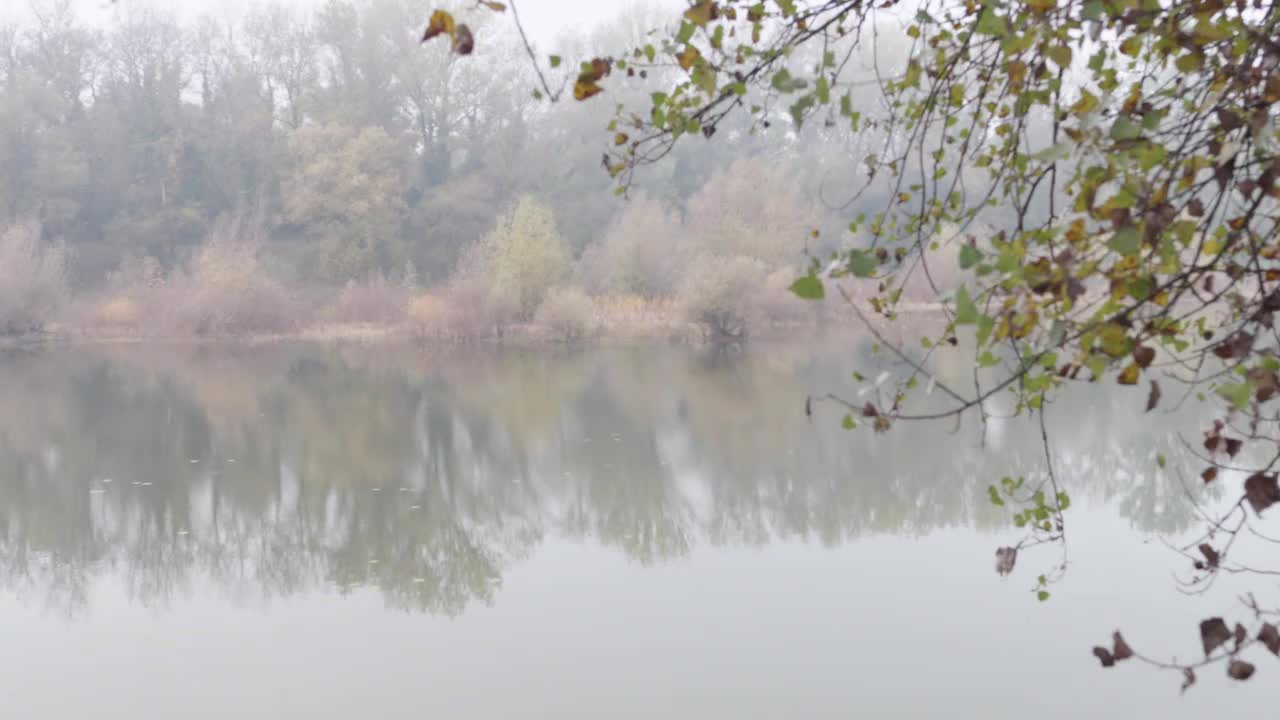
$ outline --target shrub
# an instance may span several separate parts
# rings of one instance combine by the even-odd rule
[[[657,202],[643,197],[630,202],[607,231],[603,241],[588,248],[577,268],[577,281],[579,285],[597,294],[611,293],[637,295],[648,298],[671,296],[678,289],[688,258],[688,243],[684,242],[682,228],[676,219]]]
[[[364,323],[390,325],[397,325],[406,321],[410,292],[406,287],[389,282],[383,275],[369,275],[364,282],[348,281],[337,298],[324,313],[326,320],[342,323]]]
[[[18,334],[41,331],[65,302],[67,296],[65,251],[60,247],[47,247],[41,243],[41,227],[35,223],[22,223],[0,229],[0,334]]]
[[[757,310],[755,306],[760,291],[766,280],[766,267],[759,261],[740,256],[725,258],[714,256],[703,256],[691,266],[681,293],[680,302],[687,319],[703,328],[704,335],[717,339],[741,339],[746,337],[751,321]]]
[[[515,307],[494,297],[486,285],[466,280],[455,280],[438,293],[420,295],[410,302],[408,313],[413,332],[421,338],[450,342],[471,342],[503,336],[515,317]]]
[[[725,256],[740,255],[763,262],[773,267],[785,266],[801,260],[814,219],[821,216],[803,197],[796,182],[788,174],[786,168],[756,160],[742,159],[708,181],[688,202],[687,224],[690,233],[711,252]]]
[[[284,332],[297,326],[297,307],[282,285],[266,275],[260,263],[261,225],[236,218],[219,224],[196,256],[189,275],[174,274],[166,284],[172,293],[176,311],[174,317],[176,331],[202,335],[241,335]]]
[[[570,287],[552,289],[537,311],[535,322],[551,331],[558,340],[565,342],[575,342],[588,334],[594,323],[594,307],[591,299],[579,289]]]

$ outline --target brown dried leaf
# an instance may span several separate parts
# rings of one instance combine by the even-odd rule
[[[864,407],[861,414],[865,417],[872,418],[879,416],[879,412],[877,409],[872,403],[868,402]]]
[[[1244,681],[1249,679],[1255,672],[1255,666],[1250,663],[1240,660],[1233,659],[1228,666],[1228,676],[1236,680]]]
[[[1228,627],[1223,619],[1219,617],[1213,617],[1200,622],[1200,634],[1205,655],[1209,656],[1216,649],[1232,639],[1232,632]]]
[[[1098,658],[1103,668],[1109,668],[1114,666],[1115,660],[1111,652],[1104,648],[1099,646],[1095,646],[1092,651],[1094,655]]]
[[[1131,658],[1134,654],[1131,648],[1123,638],[1120,632],[1116,631],[1113,635],[1113,644],[1112,655],[1116,661],[1120,661]]]
[[[996,550],[996,569],[998,574],[1002,576],[1008,576],[1012,571],[1016,563],[1017,553],[1017,549],[1013,547],[1003,547]]]
[[[1237,438],[1225,438],[1225,449],[1228,456],[1233,458],[1238,454],[1242,447],[1243,441]]]
[[[1208,568],[1218,568],[1220,561],[1220,555],[1211,545],[1204,543],[1198,546],[1198,550],[1205,556]]]
[[[1160,386],[1158,382],[1153,380],[1150,384],[1150,389],[1146,406],[1146,411],[1149,412],[1155,409],[1161,400],[1162,394]]]
[[[453,40],[453,50],[456,54],[465,56],[472,53],[475,45],[474,37],[468,25],[464,24],[457,25]]]
[[[1216,453],[1218,450],[1222,439],[1220,435],[1215,432],[1207,434],[1203,444],[1206,450],[1211,453]]]
[[[1134,362],[1141,368],[1146,369],[1151,365],[1155,358],[1155,350],[1149,346],[1143,345],[1134,349],[1133,353]]]
[[[1264,623],[1261,628],[1257,639],[1274,655],[1280,656],[1280,632],[1275,625],[1268,623]]]
[[[1206,484],[1211,483],[1216,479],[1218,471],[1216,467],[1209,467],[1201,475],[1202,479]]]
[[[1212,350],[1216,356],[1223,359],[1243,358],[1248,355],[1254,344],[1255,336],[1246,332],[1235,332]]]
[[[1263,510],[1280,501],[1280,485],[1277,481],[1277,475],[1271,474],[1258,473],[1245,480],[1245,492],[1246,498],[1256,513],[1260,514]]]
[[[1185,693],[1186,690],[1195,684],[1196,680],[1196,676],[1193,670],[1189,668],[1184,668],[1183,673],[1184,679],[1180,689],[1180,693]]]

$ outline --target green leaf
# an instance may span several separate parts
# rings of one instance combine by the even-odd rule
[[[808,85],[807,81],[801,78],[793,78],[787,68],[782,68],[775,73],[771,80],[771,86],[780,93],[789,93],[804,89]]]
[[[994,8],[990,5],[984,4],[983,8],[975,27],[975,31],[979,34],[997,37],[1004,37],[1007,33],[1007,27],[1004,19],[996,15]]]
[[[1252,383],[1246,382],[1242,383],[1228,383],[1220,386],[1215,390],[1219,395],[1230,401],[1237,410],[1244,410],[1248,405],[1254,389]]]
[[[562,60],[561,56],[557,55],[550,55],[549,59],[551,68],[558,68],[561,64]]]
[[[812,300],[822,300],[825,296],[825,289],[820,279],[813,275],[798,278],[789,288],[792,293],[801,299]]]
[[[676,37],[677,44],[687,44],[692,37],[695,31],[695,27],[692,23],[686,22],[682,22]]]
[[[988,487],[989,500],[993,505],[1003,507],[1005,503],[998,490],[994,485]]]
[[[1056,45],[1047,49],[1046,54],[1051,60],[1061,68],[1068,69],[1072,61],[1073,54],[1071,48],[1066,45]]]
[[[956,293],[956,324],[960,325],[973,324],[977,322],[979,315],[978,310],[965,286],[961,285]]]
[[[1203,63],[1203,58],[1199,52],[1188,52],[1178,57],[1175,63],[1176,69],[1183,73],[1191,73],[1199,70]]]
[[[797,128],[802,126],[806,112],[814,105],[814,95],[806,95],[793,104],[788,110]]]
[[[856,429],[857,425],[856,422],[851,414],[846,414],[842,420],[842,428],[846,430],[851,430]]]
[[[1038,601],[1043,602],[1047,601],[1050,597],[1050,593],[1045,590],[1040,590],[1037,594]]]
[[[981,252],[971,245],[966,243],[962,245],[959,255],[959,262],[961,269],[967,270],[982,261],[983,257]]]
[[[1109,247],[1116,252],[1125,256],[1131,256],[1136,255],[1140,252],[1141,242],[1140,237],[1136,229],[1132,227],[1125,227],[1115,233],[1109,243]]]
[[[878,262],[873,254],[864,250],[853,250],[849,252],[848,268],[851,273],[857,277],[864,278],[872,277],[878,267]]]
[[[815,91],[818,102],[824,105],[829,104],[830,100],[830,89],[828,79],[824,76],[820,76],[817,81]]]
[[[1104,11],[1104,5],[1102,0],[1089,0],[1082,6],[1081,17],[1084,20],[1097,20],[1101,19]]]
[[[1126,116],[1122,115],[1117,118],[1110,131],[1110,136],[1112,140],[1119,141],[1124,141],[1136,139],[1141,135],[1141,126]]]
[[[979,347],[986,345],[994,329],[995,323],[995,319],[988,315],[984,314],[978,318],[976,339]]]

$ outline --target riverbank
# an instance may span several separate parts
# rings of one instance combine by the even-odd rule
[[[448,331],[408,318],[390,321],[342,321],[322,319],[283,330],[266,331],[192,332],[173,327],[149,328],[138,324],[57,322],[29,333],[0,335],[0,348],[51,346],[262,344],[301,342],[327,344],[399,344],[427,346],[507,345],[519,347],[554,346],[623,346],[637,344],[706,345],[777,341],[792,338],[810,338],[830,333],[845,337],[873,335],[849,307],[819,307],[807,318],[783,321],[755,318],[737,334],[718,333],[713,327],[687,319],[671,304],[617,298],[598,304],[589,320],[572,328],[533,321],[508,323],[470,332]],[[895,341],[939,329],[942,316],[940,306],[922,304],[904,308],[896,321],[887,321],[864,308],[863,316],[876,322],[876,331]]]

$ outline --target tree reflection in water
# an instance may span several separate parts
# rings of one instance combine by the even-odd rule
[[[376,587],[392,607],[454,616],[497,595],[504,572],[552,536],[599,543],[647,565],[683,556],[701,544],[754,546],[788,539],[836,545],[877,533],[923,535],[944,527],[1003,529],[1009,516],[986,501],[985,486],[1002,475],[1042,473],[1044,455],[1033,428],[1010,424],[993,450],[982,450],[976,428],[920,427],[879,436],[845,432],[827,407],[808,420],[801,410],[805,393],[838,387],[849,358],[770,348],[741,352],[677,349],[563,351],[369,352],[278,346],[258,349],[156,348],[4,353],[0,363],[0,587],[56,611],[74,614],[87,608],[94,582],[117,578],[135,602],[161,607],[210,584],[233,599],[258,600],[298,593]],[[1132,397],[1102,392],[1055,404],[1057,469],[1079,504],[1114,505],[1140,532],[1177,533],[1194,519],[1178,480],[1156,473],[1156,453],[1175,461],[1184,454],[1169,416],[1134,421]]]

